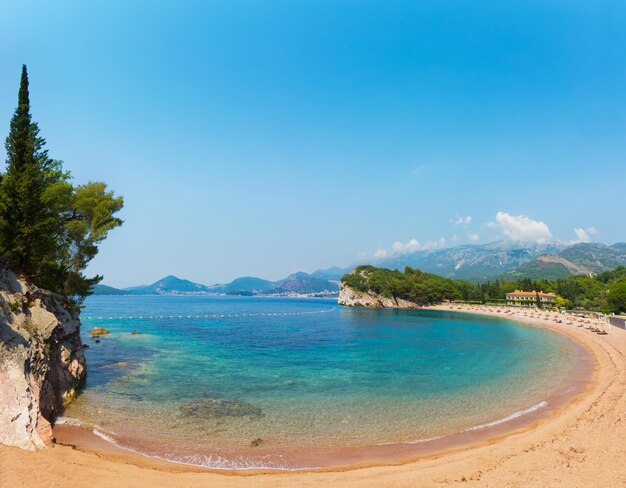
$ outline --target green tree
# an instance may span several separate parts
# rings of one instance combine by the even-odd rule
[[[31,276],[36,277],[47,254],[53,252],[56,244],[53,229],[55,222],[55,217],[50,208],[43,204],[43,196],[49,183],[50,171],[53,164],[44,148],[45,140],[39,136],[39,128],[31,119],[29,93],[29,84],[26,66],[23,66],[18,97],[18,105],[10,123],[10,131],[5,143],[7,153],[6,172],[3,176],[0,186],[0,251],[16,266]]]
[[[45,262],[45,271],[39,280],[40,286],[57,291],[66,295],[82,297],[88,295],[93,285],[101,281],[101,275],[89,278],[84,275],[83,271],[98,252],[98,246],[107,236],[109,231],[122,224],[122,220],[114,215],[123,208],[123,199],[107,189],[106,184],[101,182],[93,182],[75,187],[70,184],[68,176],[64,174],[64,178],[57,181],[48,188],[44,200],[53,209],[58,217],[57,239],[61,244],[58,252]]]
[[[571,301],[563,297],[559,296],[557,296],[555,300],[555,306],[558,308],[568,308],[566,309],[572,308],[573,305]]]
[[[620,313],[622,312],[626,312],[626,278],[618,281],[613,282],[609,288],[606,298],[607,303],[611,309],[611,311]]]
[[[107,236],[110,230],[123,223],[116,215],[123,206],[123,199],[108,191],[105,183],[95,182],[77,186],[72,185],[70,173],[64,171],[61,161],[51,159],[43,148],[45,141],[40,137],[37,125],[31,121],[27,71],[24,65],[19,94],[18,107],[11,121],[11,129],[5,146],[7,151],[7,170],[0,180],[0,252],[25,273],[39,286],[80,300],[90,293],[92,286],[102,280],[101,276],[87,277],[82,273],[98,251],[98,246]]]
[[[98,252],[98,246],[107,236],[109,231],[122,224],[122,220],[114,216],[123,208],[123,197],[115,197],[112,191],[107,191],[106,184],[101,182],[91,182],[75,188],[70,201],[73,214],[72,218],[68,220],[65,226],[65,237],[68,243],[66,255],[63,261],[65,276],[62,285],[63,291],[67,294],[77,294],[83,296],[87,294],[93,285],[101,281],[102,277],[87,278],[81,273]]]

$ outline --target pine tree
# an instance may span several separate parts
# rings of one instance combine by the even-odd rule
[[[48,205],[44,204],[44,193],[48,185],[50,160],[44,148],[45,140],[39,136],[39,127],[31,120],[28,76],[25,64],[22,71],[17,108],[11,120],[10,131],[5,143],[7,153],[6,172],[3,176],[0,185],[0,252],[15,265],[32,277],[36,276],[40,267],[55,248],[54,228],[55,218]]]

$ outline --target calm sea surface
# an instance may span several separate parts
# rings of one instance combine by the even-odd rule
[[[96,432],[134,450],[168,459],[217,467],[304,467],[289,460],[289,451],[418,441],[462,431],[507,417],[513,413],[544,407],[548,392],[564,382],[576,354],[576,347],[567,339],[549,331],[521,326],[506,320],[448,312],[351,309],[338,306],[335,300],[239,297],[173,296],[90,296],[83,312],[83,339],[87,348],[88,380],[82,395],[67,410],[64,416],[96,427]],[[95,325],[112,331],[97,344],[88,334]]]

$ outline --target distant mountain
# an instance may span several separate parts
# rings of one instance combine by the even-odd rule
[[[214,285],[209,288],[211,293],[252,292],[263,292],[276,287],[276,286],[282,282],[275,282],[255,277],[240,277],[227,284],[221,285]]]
[[[620,265],[626,265],[626,243],[618,243],[610,246],[595,243],[561,244],[539,244],[514,241],[500,241],[492,243],[479,245],[464,245],[443,249],[417,251],[409,254],[403,254],[370,263],[380,267],[403,270],[407,266],[447,278],[483,281],[497,277],[513,279],[524,278],[547,278],[552,279],[577,274],[591,274],[613,269]],[[122,290],[98,284],[94,289],[94,294],[145,294],[222,293],[239,294],[311,294],[325,292],[334,292],[339,290],[338,280],[345,274],[352,270],[353,266],[346,268],[333,267],[316,271],[310,274],[299,272],[277,281],[271,281],[255,277],[240,277],[229,283],[208,286],[169,276],[152,284],[126,288]]]
[[[196,293],[206,293],[210,292],[209,287],[170,275],[150,285],[144,285],[125,288],[124,291],[130,294],[173,294]]]
[[[533,260],[503,274],[503,277],[515,279],[524,278],[538,279],[542,278],[549,279],[561,278],[576,274],[590,275],[614,269],[621,265],[626,265],[626,244],[620,243],[611,246],[595,243],[579,243],[566,247],[556,254],[550,254],[539,256]]]
[[[315,271],[310,275],[317,278],[334,281],[339,281],[345,274],[350,272],[354,267],[350,267],[342,268],[337,266],[329,268]]]
[[[268,293],[278,294],[289,293],[307,294],[325,292],[332,292],[339,291],[339,285],[335,282],[326,279],[318,278],[303,272],[299,272],[290,275],[276,287],[268,291]]]
[[[537,258],[503,274],[502,277],[508,279],[520,279],[527,278],[535,280],[540,279],[554,279],[565,278],[573,274],[588,274],[588,270],[579,267],[559,256],[554,254],[547,254],[537,257]]]
[[[92,289],[92,295],[123,295],[128,293],[126,291],[109,286],[100,284],[96,284]]]
[[[619,243],[609,246],[597,243],[579,243],[568,247],[558,254],[572,263],[589,271],[595,273],[611,270],[621,265],[626,265],[626,243]]]
[[[283,280],[271,281],[253,277],[244,277],[238,278],[227,284],[219,284],[208,286],[196,283],[170,275],[150,285],[144,285],[118,289],[104,285],[97,285],[94,289],[94,295],[115,295],[126,294],[137,295],[160,294],[231,294],[254,295],[283,294],[313,294],[325,292],[334,292],[339,290],[339,285],[333,281],[314,277],[306,273],[300,272],[291,275]]]
[[[526,263],[543,254],[559,252],[563,247],[555,244],[539,244],[514,241],[499,241],[493,243],[478,245],[464,245],[443,249],[417,251],[412,253],[395,256],[375,263],[376,267],[383,267],[401,270],[408,266],[445,277],[457,279],[484,280],[501,275]]]

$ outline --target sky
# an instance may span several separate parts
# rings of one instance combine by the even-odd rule
[[[295,271],[340,266],[420,249],[513,239],[541,242],[626,242],[626,3],[614,1],[304,1],[59,1],[1,0],[0,15],[0,135],[5,138],[16,103],[21,64],[28,65],[33,119],[38,122],[52,157],[63,160],[77,182],[104,181],[125,199],[124,226],[111,232],[88,271],[105,275],[104,283],[118,287],[150,283],[170,273],[209,285],[248,275],[277,280]]]

